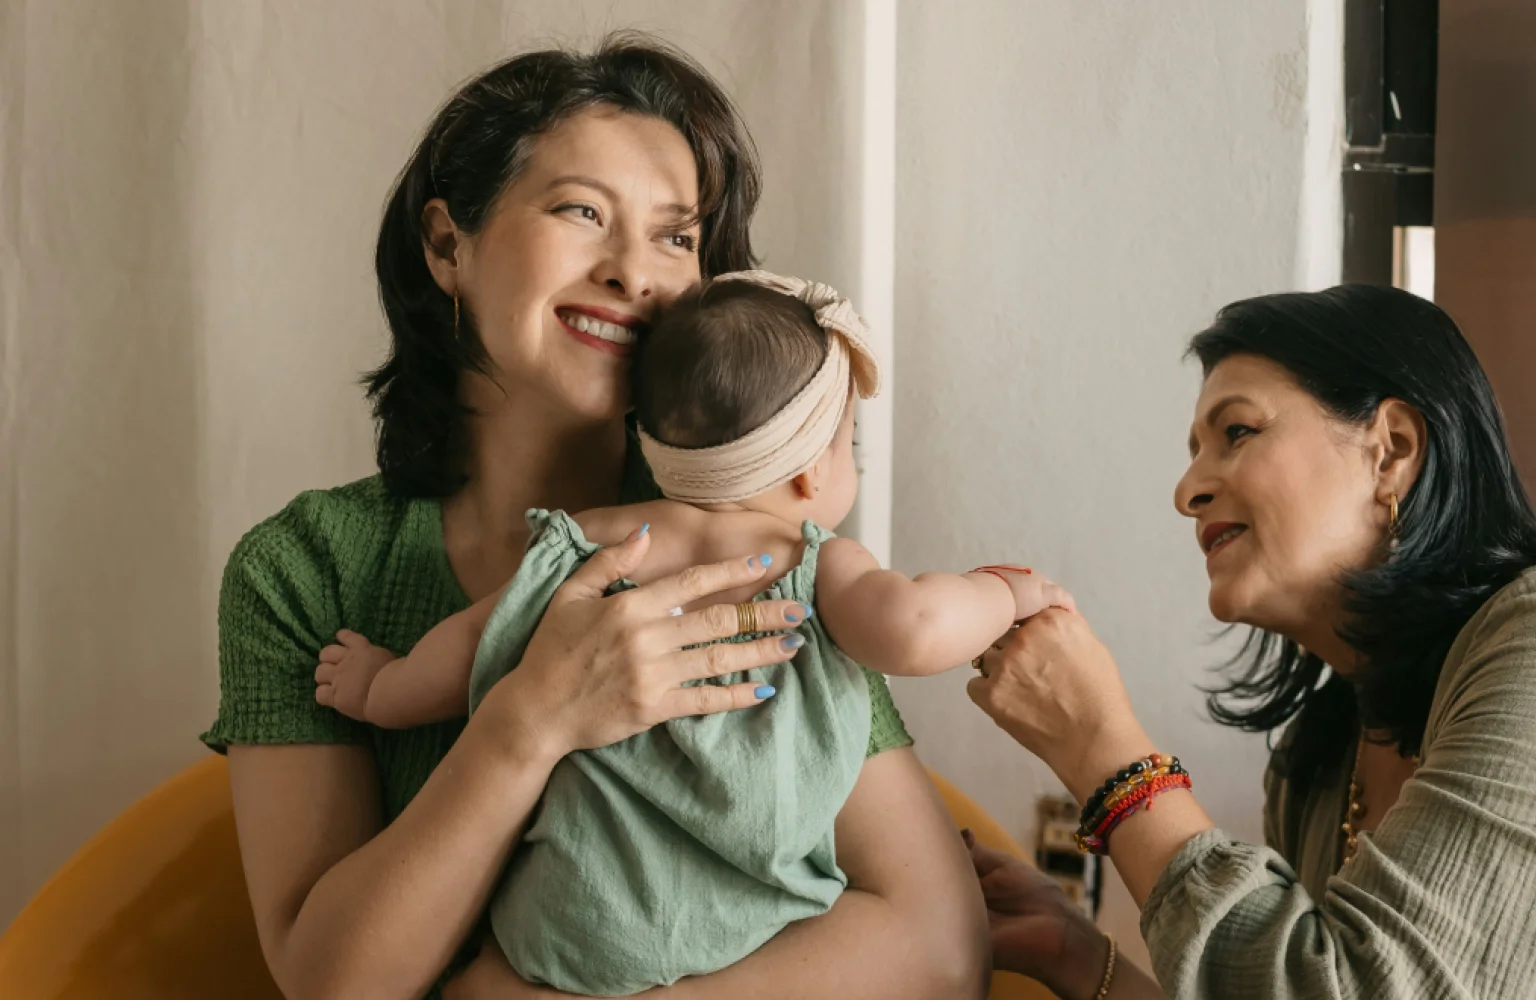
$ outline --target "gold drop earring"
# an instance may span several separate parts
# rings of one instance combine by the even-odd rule
[[[1389,548],[1390,552],[1396,552],[1399,547],[1400,521],[1398,496],[1395,492],[1390,495],[1389,508]]]

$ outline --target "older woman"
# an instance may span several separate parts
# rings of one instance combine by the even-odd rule
[[[1107,852],[1142,910],[1142,928],[1161,987],[1175,997],[1528,997],[1536,995],[1536,572],[1536,518],[1513,468],[1500,415],[1484,373],[1453,322],[1432,304],[1391,288],[1343,287],[1320,293],[1275,295],[1232,304],[1191,344],[1206,373],[1190,438],[1191,463],[1175,494],[1208,564],[1210,609],[1220,621],[1254,627],[1242,661],[1210,702],[1217,721],[1255,732],[1283,728],[1266,777],[1265,847],[1239,843],[1213,827],[1178,768],[1162,758],[1137,719],[1112,657],[1077,614],[1051,611],[1024,624],[983,659],[969,692],[978,705],[1052,769],[1085,807],[1084,844]],[[1110,945],[1039,878],[985,850],[972,849],[992,913],[997,964],[1038,975],[1067,997],[1159,995],[1134,969],[1111,970]]]

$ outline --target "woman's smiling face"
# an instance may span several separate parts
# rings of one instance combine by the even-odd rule
[[[440,200],[428,207],[428,232],[450,237],[456,249],[453,268],[429,248],[428,260],[445,291],[459,295],[492,364],[499,388],[470,404],[494,405],[500,390],[538,395],[566,420],[603,421],[622,415],[629,406],[628,379],[633,342],[661,305],[700,280],[697,165],[687,141],[673,125],[658,119],[599,107],[575,115],[536,140],[526,164],[501,195],[481,231],[472,236],[455,233]]]
[[[1234,355],[1216,365],[1205,381],[1198,400],[1190,440],[1191,464],[1176,488],[1175,502],[1180,512],[1196,521],[1196,537],[1206,557],[1210,609],[1218,621],[1247,624],[1297,638],[1322,626],[1330,629],[1338,607],[1342,574],[1369,565],[1379,555],[1388,515],[1379,499],[1370,430],[1336,420],[1277,363],[1253,355]]]

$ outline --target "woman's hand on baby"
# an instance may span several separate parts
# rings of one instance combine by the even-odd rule
[[[687,684],[787,661],[804,642],[798,634],[770,635],[750,642],[711,644],[739,633],[737,608],[720,604],[684,615],[673,612],[715,594],[745,587],[765,577],[770,559],[760,556],[695,567],[635,589],[608,596],[607,587],[632,573],[647,552],[650,537],[638,531],[623,543],[600,550],[556,592],[518,667],[494,687],[483,707],[502,712],[507,731],[527,752],[558,757],[573,751],[611,745],[670,719],[752,707],[774,695],[772,685],[759,680],[732,684]],[[758,601],[754,607],[758,630],[770,632],[793,629],[808,619],[808,609],[793,601]]]
[[[316,684],[315,701],[359,721],[367,721],[368,695],[375,678],[383,667],[397,658],[390,650],[375,645],[359,634],[345,629],[337,633],[337,643],[322,648],[314,677]]]

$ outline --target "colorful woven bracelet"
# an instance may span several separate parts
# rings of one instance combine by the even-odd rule
[[[1146,771],[1167,767],[1176,772],[1182,772],[1182,766],[1176,756],[1154,753],[1128,765],[1112,776],[1088,799],[1080,815],[1080,826],[1087,826],[1090,819],[1117,786]]]
[[[1168,790],[1192,787],[1192,782],[1177,757],[1154,753],[1125,767],[1112,776],[1089,797],[1082,810],[1075,838],[1080,849],[1088,853],[1106,853],[1108,836],[1128,816],[1144,807],[1149,807],[1152,799]]]
[[[1127,799],[1095,832],[1096,837],[1107,845],[1109,835],[1125,820],[1138,811],[1151,809],[1157,796],[1164,792],[1179,788],[1188,789],[1191,783],[1187,775],[1174,775],[1147,785],[1135,795]]]
[[[1144,808],[1150,809],[1155,798],[1165,792],[1178,788],[1189,789],[1192,783],[1187,773],[1165,775],[1143,784],[1123,798],[1105,818],[1091,829],[1081,827],[1074,836],[1080,850],[1086,853],[1107,854],[1110,835],[1125,819]]]
[[[1091,816],[1080,821],[1081,826],[1088,829],[1094,828],[1124,799],[1138,788],[1159,778],[1175,774],[1169,764],[1156,769],[1143,771],[1115,787],[1103,801]]]

